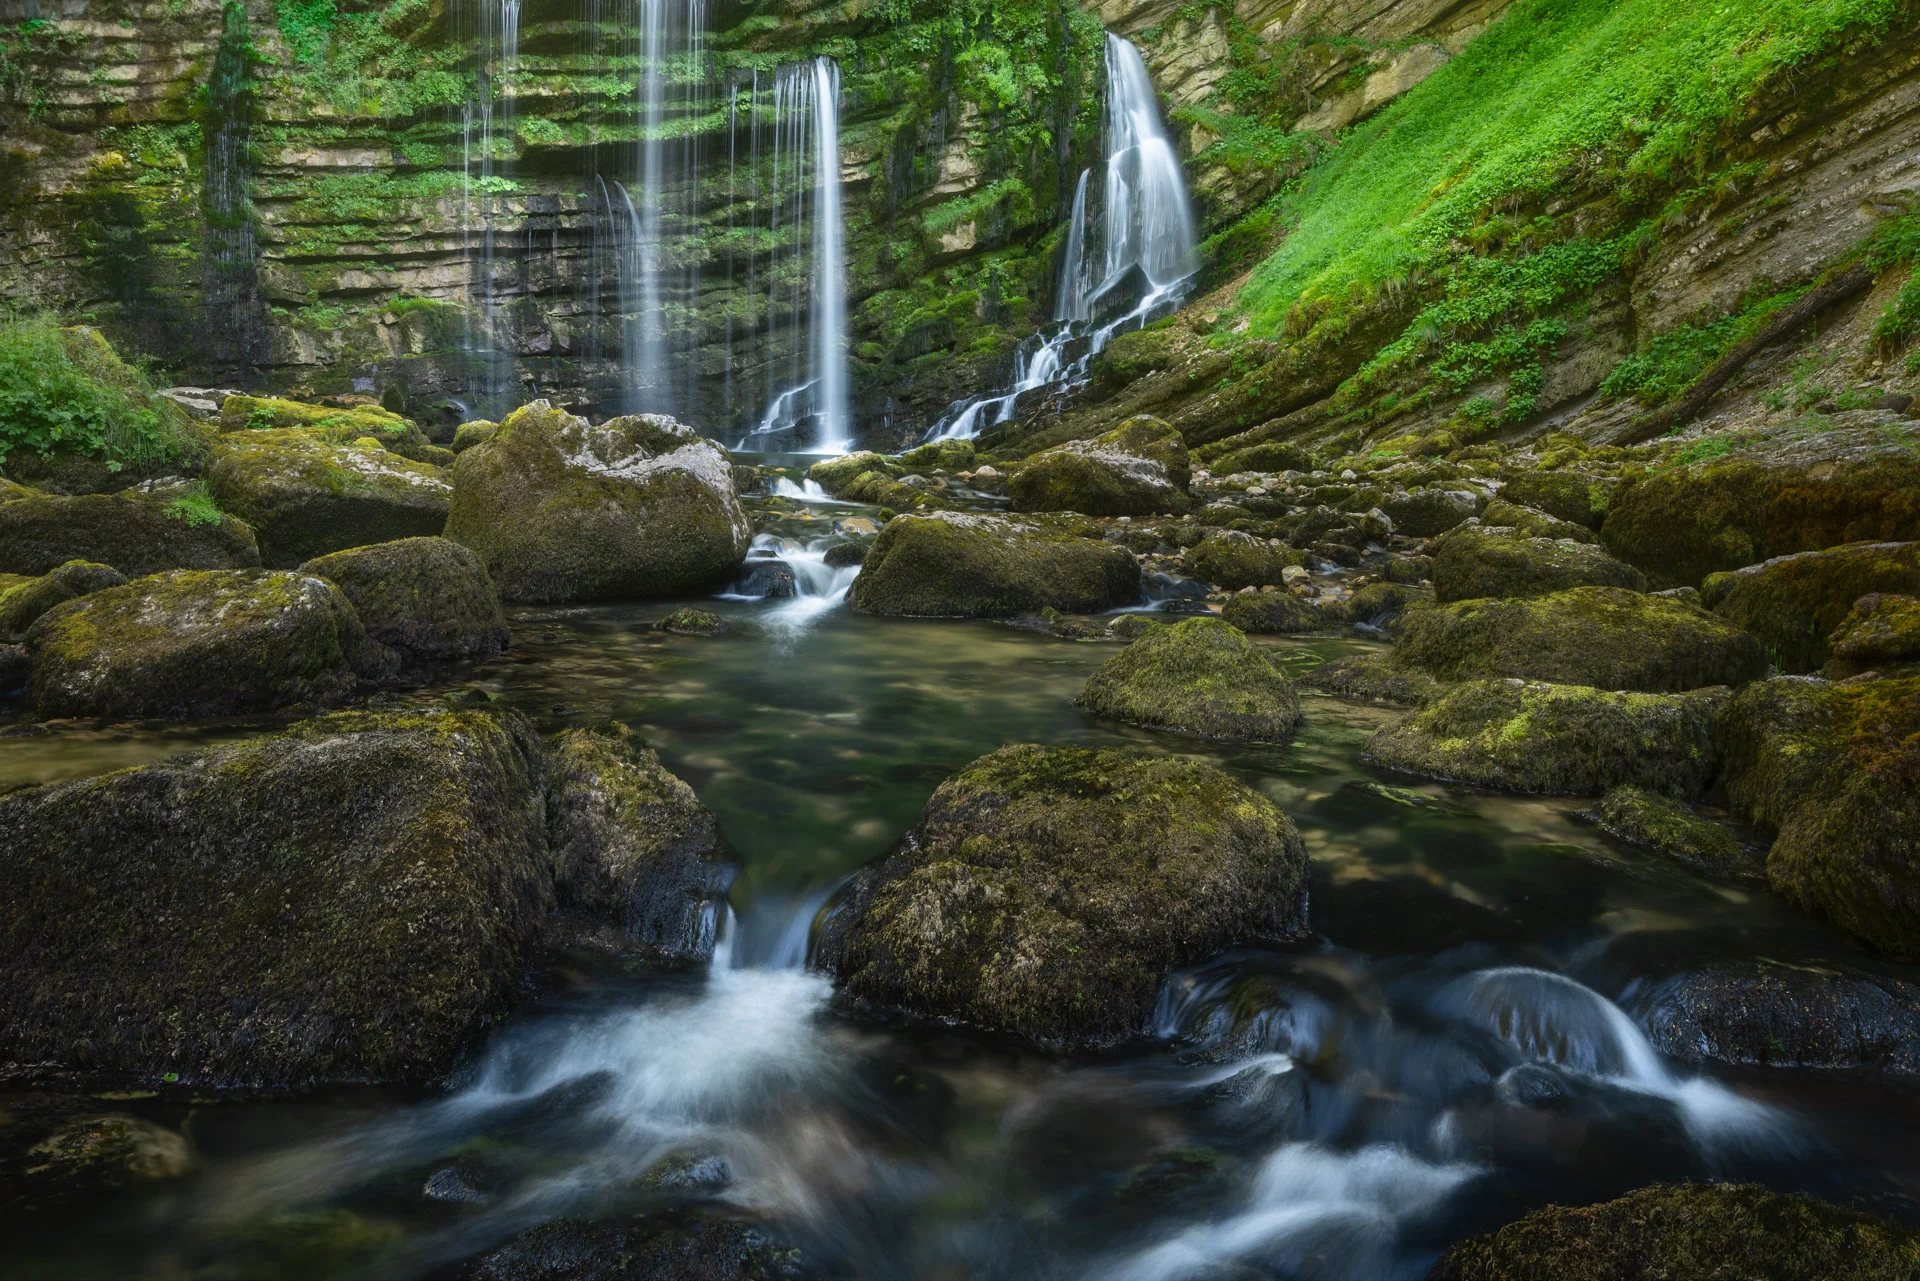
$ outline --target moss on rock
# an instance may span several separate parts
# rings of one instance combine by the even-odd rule
[[[1778,557],[1738,570],[1709,576],[1701,586],[1702,601],[1713,612],[1760,638],[1784,672],[1816,671],[1829,660],[1829,636],[1845,621],[1857,599],[1873,593],[1920,593],[1920,542],[1902,543],[1856,543],[1825,550]]]
[[[715,613],[690,607],[682,607],[671,612],[657,625],[662,630],[675,635],[707,637],[722,634],[728,630],[725,620]]]
[[[1666,796],[1699,797],[1715,774],[1714,715],[1727,698],[1725,689],[1668,695],[1611,692],[1579,686],[1490,679],[1459,684],[1400,723],[1378,731],[1368,745],[1368,759],[1387,768],[1440,779],[1518,791],[1565,795],[1597,795],[1621,785],[1637,786]]]
[[[1609,586],[1644,591],[1648,582],[1637,569],[1618,561],[1603,548],[1568,539],[1532,538],[1506,527],[1470,525],[1453,529],[1432,546],[1432,577],[1437,601],[1446,602],[1476,599],[1540,596],[1584,586]]]
[[[1304,552],[1286,547],[1277,547],[1243,532],[1231,530],[1219,530],[1210,533],[1183,554],[1182,563],[1188,573],[1229,591],[1245,587],[1277,586],[1282,583],[1285,568],[1304,566],[1308,558]]]
[[[1687,602],[1611,587],[1584,587],[1531,599],[1462,601],[1410,613],[1402,624],[1393,658],[1396,664],[1418,668],[1442,680],[1513,677],[1614,690],[1672,692],[1714,685],[1734,685],[1766,675],[1768,659],[1760,644],[1743,630]]]
[[[1629,843],[1644,846],[1695,869],[1721,876],[1763,876],[1763,862],[1748,852],[1729,829],[1682,802],[1632,785],[1610,789],[1590,814],[1600,828]]]
[[[0,504],[0,570],[36,578],[76,559],[104,564],[131,578],[177,569],[228,569],[260,566],[261,558],[253,530],[245,522],[225,514],[217,522],[194,522],[172,506],[170,500],[131,493],[68,496],[36,495]]]
[[[1227,476],[1243,472],[1263,473],[1310,472],[1316,468],[1316,461],[1304,445],[1292,442],[1267,442],[1232,451],[1214,460],[1209,468],[1215,476]]]
[[[438,534],[447,518],[451,487],[443,470],[368,444],[334,444],[307,430],[292,428],[229,433],[220,438],[207,478],[210,492],[221,508],[251,524],[259,541],[262,564],[287,569],[326,553],[394,539]]]
[[[1538,509],[1497,497],[1489,503],[1482,514],[1482,523],[1487,526],[1512,528],[1525,538],[1569,539],[1576,542],[1598,545],[1598,535],[1586,525],[1572,522]]]
[[[1331,621],[1313,605],[1285,592],[1276,591],[1237,594],[1224,606],[1221,616],[1226,622],[1244,632],[1255,634],[1290,634],[1315,631],[1328,627]]]
[[[669,597],[707,588],[725,580],[743,562],[752,530],[734,492],[730,460],[721,448],[668,417],[653,415],[619,417],[596,427],[541,400],[516,410],[490,440],[462,452],[454,468],[454,489],[445,535],[477,551],[506,601],[553,602]]]
[[[1430,1281],[1687,1281],[1710,1277],[1765,1277],[1772,1281],[1907,1281],[1920,1266],[1920,1235],[1888,1221],[1798,1195],[1779,1194],[1756,1185],[1688,1184],[1645,1187],[1615,1200],[1579,1209],[1550,1205],[1496,1231],[1456,1243],[1443,1254],[1429,1275]]]
[[[1846,677],[1880,667],[1920,660],[1920,596],[1876,593],[1858,598],[1848,615],[1829,637],[1830,665],[1835,676]]]
[[[1472,490],[1427,487],[1388,496],[1380,502],[1381,510],[1388,516],[1397,532],[1414,537],[1432,537],[1445,532],[1478,515],[1486,500]]]
[[[858,451],[812,464],[807,470],[807,478],[820,485],[831,495],[841,498],[858,478],[869,472],[876,472],[888,478],[898,478],[905,470],[874,451]]]
[[[0,1214],[28,1214],[57,1209],[84,1198],[182,1177],[193,1169],[192,1147],[180,1132],[129,1114],[104,1110],[99,1100],[55,1095],[9,1095],[4,1115],[0,1117]]]
[[[1095,612],[1136,601],[1141,591],[1138,562],[1123,548],[1087,535],[1099,532],[1091,523],[1042,517],[1011,517],[979,513],[945,512],[901,517],[889,521],[872,546],[847,598],[854,609],[875,614],[940,617],[1009,617],[1050,608],[1072,613]]]
[[[1307,850],[1289,819],[1268,800],[1215,768],[1140,753],[1023,745],[1007,747],[977,760],[937,788],[918,825],[892,854],[860,872],[820,937],[818,959],[858,999],[1068,1050],[1114,1045],[1143,1031],[1166,973],[1246,938],[1298,938],[1306,929]]]
[[[499,423],[481,420],[477,420],[462,424],[456,429],[451,446],[452,452],[457,455],[492,438],[499,430]]]
[[[1433,594],[1430,589],[1392,582],[1381,581],[1367,584],[1356,590],[1345,600],[1331,603],[1323,608],[1330,619],[1397,634],[1410,611],[1417,612],[1433,604]]]
[[[326,701],[352,688],[352,664],[362,660],[366,636],[351,604],[335,585],[310,574],[261,570],[179,571],[138,579],[73,600],[43,614],[28,631],[25,644],[30,662],[29,693],[41,716],[202,716],[271,708],[304,701]]]
[[[1423,672],[1394,664],[1386,654],[1364,654],[1330,661],[1310,669],[1299,677],[1298,684],[1303,688],[1357,701],[1384,703],[1399,706],[1417,706],[1439,696],[1448,687]]]
[[[1140,414],[1113,430],[1087,440],[1075,441],[1038,452],[1011,479],[1009,487],[1014,510],[1023,512],[1068,511],[1097,516],[1143,516],[1187,510],[1190,469],[1185,442],[1179,431],[1163,420]]]
[[[1299,703],[1291,684],[1269,654],[1229,623],[1210,616],[1152,629],[1100,667],[1090,677],[1076,702],[1091,712],[1148,728],[1208,739],[1232,741],[1283,742],[1290,738],[1300,721]]]
[[[1499,493],[1507,502],[1540,511],[1552,518],[1591,530],[1599,524],[1609,505],[1610,497],[1607,485],[1591,476],[1575,471],[1526,470],[1514,473],[1507,478]],[[1489,524],[1501,523],[1488,514],[1486,518]]]
[[[354,548],[314,559],[301,566],[299,572],[320,576],[338,587],[352,605],[369,638],[417,660],[448,661],[497,653],[508,645],[508,628],[495,590],[477,556],[466,547],[441,537],[418,537]]]
[[[349,713],[303,723],[284,733],[139,769],[16,791],[0,799],[0,860],[9,870],[10,908],[0,929],[0,1057],[72,1070],[213,1085],[295,1085],[328,1082],[440,1080],[506,1003],[521,978],[524,953],[552,900],[543,844],[540,742],[520,719],[484,713]]]
[[[125,583],[126,577],[111,567],[82,560],[71,561],[40,577],[29,579],[0,591],[0,641],[18,642],[31,624],[51,608],[89,593]]]

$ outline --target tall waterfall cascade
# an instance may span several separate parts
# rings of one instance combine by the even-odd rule
[[[968,439],[1012,416],[1021,396],[1046,387],[1069,388],[1084,379],[1089,362],[1117,335],[1139,327],[1185,300],[1198,264],[1194,221],[1179,161],[1158,109],[1150,76],[1135,45],[1109,31],[1104,52],[1107,85],[1103,198],[1098,229],[1098,276],[1087,243],[1087,172],[1080,175],[1067,225],[1052,326],[1027,341],[1017,353],[1015,375],[1007,387],[957,404],[928,432],[928,439]],[[1082,346],[1070,359],[1070,347]]]

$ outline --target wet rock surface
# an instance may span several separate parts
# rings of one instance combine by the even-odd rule
[[[1229,623],[1215,618],[1196,618],[1150,630],[1093,673],[1077,701],[1087,711],[1145,727],[1214,740],[1284,743],[1301,721],[1299,704],[1291,683],[1270,656]]]
[[[901,516],[889,522],[871,548],[848,596],[851,607],[868,613],[932,617],[1004,617],[1051,608],[1064,612],[1093,612],[1137,601],[1140,593],[1140,567],[1126,549],[1096,539],[1098,527],[1067,519],[998,516],[981,513],[936,513],[924,516]]]
[[[748,1221],[686,1214],[643,1216],[616,1221],[557,1220],[532,1229],[445,1274],[460,1281],[797,1281],[814,1275],[799,1252]]]

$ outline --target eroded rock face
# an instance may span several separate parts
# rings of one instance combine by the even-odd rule
[[[177,569],[223,569],[257,567],[262,563],[252,528],[229,515],[216,523],[195,523],[164,498],[127,493],[63,496],[30,494],[0,504],[0,572],[39,577],[74,559],[104,564],[131,578]]]
[[[1187,510],[1190,469],[1184,440],[1178,430],[1161,420],[1141,414],[1106,433],[1085,441],[1075,441],[1036,453],[1009,483],[1013,509],[1022,512],[1068,511],[1097,516],[1142,516]]]
[[[861,573],[849,590],[848,603],[857,610],[878,614],[938,617],[1007,617],[1052,608],[1065,612],[1094,612],[1137,601],[1141,592],[1139,566],[1127,549],[1087,536],[1099,532],[1091,523],[1041,517],[1009,517],[978,513],[944,512],[892,519],[869,550]]]
[[[280,428],[231,432],[220,437],[207,476],[209,488],[220,507],[251,524],[260,543],[262,564],[287,569],[320,555],[382,541],[439,534],[447,518],[451,486],[442,468],[406,458],[372,441],[332,443],[320,429]]]
[[[125,583],[126,577],[108,566],[78,560],[68,562],[43,576],[17,584],[0,592],[0,641],[17,643],[31,624],[53,607],[89,593]]]
[[[1784,672],[1810,672],[1822,667],[1829,658],[1829,636],[1846,621],[1856,600],[1871,593],[1920,593],[1920,542],[1850,544],[1823,551],[1798,553],[1707,578],[1700,589],[1703,603],[1715,613],[1760,638]]]
[[[723,449],[683,425],[663,416],[627,416],[595,427],[540,400],[514,411],[491,438],[462,452],[453,468],[454,488],[445,535],[479,553],[504,600],[544,603],[681,596],[725,581],[744,560],[750,539],[750,525],[734,493],[731,465]]]
[[[1580,586],[1622,587],[1637,591],[1645,590],[1648,582],[1638,570],[1619,561],[1602,548],[1574,540],[1526,537],[1510,527],[1466,526],[1452,530],[1432,547],[1432,577],[1437,601],[1446,602],[1476,599],[1542,596]]]
[[[819,960],[859,999],[934,1019],[955,1021],[1057,1048],[1086,1049],[1115,1044],[1143,1031],[1165,974],[1240,939],[1297,937],[1306,929],[1306,850],[1291,821],[1265,798],[1212,767],[1135,753],[1021,745],[992,752],[942,784],[899,849],[859,874],[819,942]]]
[[[393,648],[415,661],[449,661],[498,653],[508,644],[508,629],[497,594],[478,557],[466,547],[441,537],[420,537],[354,548],[313,559],[300,567],[300,572],[323,578],[337,586],[353,606],[370,639]]]
[[[1285,742],[1300,722],[1300,707],[1291,683],[1266,651],[1248,640],[1235,626],[1208,616],[1150,630],[1094,672],[1076,702],[1091,712],[1148,728],[1209,739],[1231,741]]]
[[[95,778],[24,789],[0,798],[0,856],[10,870],[11,909],[0,923],[0,1058],[151,1080],[169,1072],[190,1085],[277,1085],[358,1081],[425,1082],[443,1078],[462,1049],[487,1028],[520,980],[523,954],[551,901],[544,851],[540,743],[523,721],[484,712],[352,713],[306,722],[280,735]]]
[[[136,580],[72,600],[43,614],[27,632],[25,646],[30,663],[29,694],[41,716],[206,716],[335,699],[352,689],[355,665],[369,662],[364,629],[347,598],[328,581],[310,574],[263,570],[176,571]]]

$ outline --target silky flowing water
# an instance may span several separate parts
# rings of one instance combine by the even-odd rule
[[[1116,650],[985,622],[891,620],[852,615],[833,595],[845,582],[809,559],[850,507],[825,504],[764,524],[766,549],[787,551],[807,597],[694,601],[730,621],[718,638],[673,637],[651,627],[679,601],[518,612],[510,651],[404,697],[425,702],[484,691],[551,731],[612,718],[629,723],[716,813],[741,866],[712,967],[668,974],[570,955],[542,967],[536,992],[439,1096],[366,1089],[244,1101],[135,1097],[113,1103],[183,1128],[199,1157],[195,1174],[147,1193],[107,1195],[19,1230],[0,1262],[0,1277],[428,1277],[526,1227],[563,1215],[600,1216],[715,1202],[774,1225],[828,1276],[881,1278],[1362,1278],[1421,1275],[1444,1243],[1551,1201],[1590,1200],[1663,1178],[1740,1177],[1905,1214],[1920,1178],[1920,1112],[1914,1093],[1865,1075],[1785,1070],[1701,1071],[1662,1059],[1631,1017],[1644,974],[1722,955],[1869,965],[1840,935],[1759,890],[1708,881],[1614,842],[1572,816],[1581,802],[1488,794],[1386,775],[1363,764],[1366,736],[1394,712],[1306,696],[1304,730],[1286,747],[1220,749],[1084,717],[1071,702],[1089,672]],[[1313,856],[1312,943],[1232,951],[1168,982],[1152,1036],[1091,1062],[1066,1063],[989,1039],[849,1010],[804,962],[807,930],[838,882],[900,838],[940,780],[982,753],[1020,741],[1127,747],[1212,761],[1264,792],[1296,819]],[[0,785],[81,776],[256,732],[264,723],[185,727],[36,725],[0,726]],[[1370,643],[1330,636],[1270,642],[1296,670]]]

